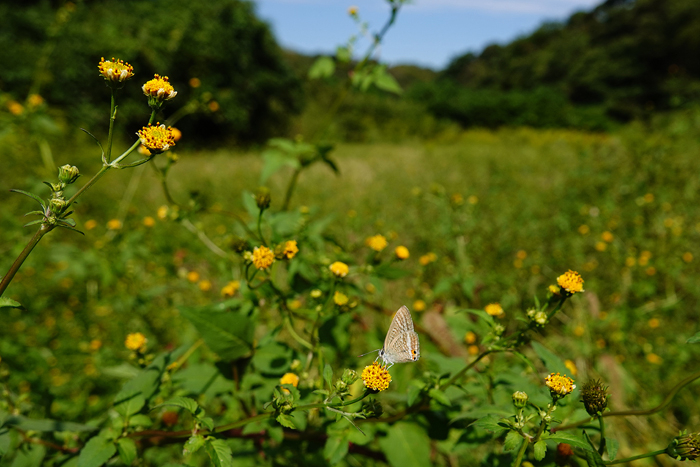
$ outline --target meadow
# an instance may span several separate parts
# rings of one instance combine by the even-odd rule
[[[700,204],[699,185],[700,112],[692,109],[606,133],[520,128],[462,131],[451,128],[434,137],[393,142],[339,143],[331,153],[337,174],[326,164],[312,164],[302,170],[286,210],[284,200],[293,168],[270,169],[270,148],[201,150],[188,145],[186,134],[170,152],[156,156],[155,165],[171,164],[165,196],[161,176],[150,164],[107,174],[74,205],[78,234],[61,228],[42,239],[3,296],[22,304],[5,307],[0,343],[4,427],[0,437],[4,465],[101,465],[109,460],[116,465],[261,465],[511,465],[517,450],[521,465],[600,465],[665,448],[681,430],[696,431],[700,421],[696,396],[698,338]],[[47,196],[41,181],[55,178],[32,145],[4,157],[0,269],[6,272],[32,233],[21,214],[32,209],[32,199],[6,190],[13,187]],[[403,304],[411,310],[421,344],[419,361],[393,365],[388,390],[369,390],[358,377],[376,356],[355,356],[381,347],[392,315]],[[573,426],[531,451],[511,436],[553,404],[544,377],[554,371],[573,377],[577,387],[565,397],[551,395],[558,410],[542,427]],[[580,404],[584,382],[599,378],[609,389],[608,412],[640,411],[606,417],[604,458],[591,457],[579,421],[598,449],[600,427]],[[76,164],[86,180],[102,166],[97,148],[86,135],[53,147],[53,165]],[[252,252],[261,241],[272,247],[296,239],[299,253],[276,253],[276,264],[256,270]],[[135,395],[122,389],[158,369],[142,403],[124,408]],[[569,269],[581,274],[584,292],[568,294],[554,284]],[[671,457],[662,453],[634,465],[675,465]],[[531,403],[513,408],[513,393],[526,391]],[[540,325],[529,310],[550,310],[561,305]],[[129,346],[127,335],[141,332],[148,343]],[[522,420],[523,410],[531,415],[518,430],[502,419]],[[350,267],[346,277],[329,267],[338,260]],[[340,404],[353,398],[367,398],[344,408]],[[394,251],[406,246],[408,258]]]

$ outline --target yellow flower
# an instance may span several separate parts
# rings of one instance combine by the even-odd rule
[[[365,386],[370,389],[377,391],[382,391],[387,389],[392,379],[388,371],[378,363],[374,362],[373,364],[365,367],[362,373],[361,377]]]
[[[504,315],[504,311],[500,304],[498,303],[491,303],[491,304],[486,305],[485,310],[489,315],[499,317]]]
[[[155,221],[153,217],[148,216],[144,218],[143,221],[144,226],[148,227],[152,227],[155,225]]]
[[[424,266],[428,264],[437,260],[437,255],[431,252],[421,256],[419,259],[419,263]]]
[[[193,88],[197,88],[201,86],[201,81],[199,78],[195,77],[194,77],[189,80],[189,85]]]
[[[174,127],[170,128],[172,129],[173,137],[176,142],[180,140],[182,136],[182,132],[178,129]]]
[[[548,291],[551,293],[555,294],[559,294],[560,290],[560,287],[558,287],[555,285],[552,284],[548,286]]]
[[[472,355],[476,355],[479,353],[479,349],[478,345],[469,345],[467,349],[469,354]]]
[[[410,255],[409,250],[404,246],[397,246],[395,250],[395,254],[398,259],[403,260],[407,259]]]
[[[689,263],[693,261],[693,254],[690,252],[685,252],[682,256],[682,258],[684,262]]]
[[[590,228],[586,225],[584,224],[580,226],[579,226],[578,230],[581,235],[585,235],[589,233],[590,232]]]
[[[199,287],[201,291],[205,292],[210,290],[212,286],[212,285],[211,281],[207,280],[202,280],[204,281],[199,282],[198,287]]]
[[[289,240],[285,242],[283,253],[287,258],[288,259],[292,259],[296,254],[299,250],[297,246],[297,241],[295,240]]]
[[[137,132],[142,144],[153,154],[157,154],[166,151],[171,147],[175,145],[174,135],[171,127],[156,123],[156,125],[149,124]]]
[[[274,254],[270,249],[264,246],[254,248],[252,261],[255,267],[261,270],[269,268],[275,261]]]
[[[577,368],[575,364],[576,363],[571,360],[568,359],[564,361],[564,364],[569,371],[575,376],[577,375]]]
[[[613,241],[614,237],[612,233],[608,231],[606,231],[602,233],[601,237],[605,242],[610,243]]]
[[[458,206],[462,205],[464,201],[462,194],[456,193],[452,195],[451,198],[452,203]]]
[[[342,262],[337,261],[333,263],[332,263],[329,268],[333,274],[334,274],[339,277],[344,277],[349,273],[349,269],[348,265]]]
[[[468,197],[468,202],[473,205],[477,204],[478,202],[478,197],[474,195],[472,195]]]
[[[366,245],[372,249],[378,252],[382,251],[388,245],[387,241],[385,237],[381,235],[376,235],[366,239]]]
[[[338,291],[336,291],[334,295],[334,301],[336,305],[341,306],[347,304],[349,300],[347,296],[344,294]]]
[[[32,94],[28,97],[27,101],[32,107],[36,107],[40,105],[44,102],[44,100],[42,96],[38,94]]]
[[[107,224],[107,228],[110,230],[117,230],[121,229],[123,225],[121,221],[117,219],[110,219]]]
[[[655,364],[659,365],[662,361],[662,358],[657,355],[658,354],[652,353],[646,354],[646,358],[649,363]]]
[[[606,250],[607,246],[607,244],[601,241],[600,241],[596,243],[595,248],[596,250],[601,252]]]
[[[294,387],[298,387],[299,377],[299,376],[293,373],[287,373],[283,375],[283,376],[280,380],[280,385],[289,384],[293,385]]]
[[[231,281],[227,284],[221,289],[221,295],[224,297],[232,297],[237,291],[240,287],[240,282],[236,280],[232,281]]]
[[[477,338],[476,334],[472,331],[468,331],[465,335],[465,337],[464,339],[467,344],[473,344],[476,342]]]
[[[104,57],[102,57],[98,65],[99,73],[108,81],[118,83],[122,83],[133,76],[133,67],[129,64],[118,59],[112,58],[111,61],[105,61]]]
[[[187,278],[190,282],[194,283],[199,281],[200,275],[197,271],[191,271],[187,273]]]
[[[24,109],[22,105],[16,101],[12,100],[7,103],[8,110],[15,116],[20,115],[23,113]]]
[[[413,307],[414,311],[418,312],[423,311],[426,309],[426,305],[425,301],[418,299],[420,300],[416,300],[413,304]]]
[[[142,352],[144,351],[147,343],[147,339],[142,333],[138,332],[136,333],[132,333],[127,335],[125,342],[125,346],[130,350]]]
[[[91,341],[89,345],[90,350],[95,351],[99,350],[102,346],[102,342],[99,339],[95,339]]]
[[[313,298],[320,298],[322,295],[322,291],[318,289],[315,289],[310,292],[310,296]]]
[[[561,375],[558,373],[552,373],[545,378],[545,385],[549,388],[550,392],[553,396],[561,397],[571,393],[576,387],[573,380],[565,375]]]
[[[215,112],[219,110],[220,108],[220,106],[217,101],[213,100],[207,104],[207,106],[211,112]]]
[[[173,87],[169,82],[168,77],[161,77],[157,74],[155,74],[154,79],[147,81],[142,87],[144,94],[150,98],[153,98],[160,102],[174,98],[177,94]]]
[[[159,207],[157,211],[157,217],[162,220],[166,218],[168,214],[169,209],[168,206],[164,205],[163,205]]]
[[[648,322],[649,327],[653,329],[658,328],[660,325],[660,320],[657,318],[651,318]]]
[[[582,287],[584,281],[578,273],[570,269],[568,272],[558,277],[557,280],[558,285],[565,291],[571,294],[584,291]]]
[[[356,6],[352,6],[348,8],[348,14],[351,16],[356,16],[358,13],[358,9]]]
[[[90,230],[94,229],[97,225],[97,223],[96,221],[91,219],[85,222],[84,227],[86,230]]]

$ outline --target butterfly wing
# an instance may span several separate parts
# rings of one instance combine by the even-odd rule
[[[396,312],[393,318],[384,341],[384,350],[391,348],[391,344],[395,339],[406,331],[414,329],[412,319],[408,308],[404,305]]]
[[[393,318],[385,339],[384,346],[380,354],[385,362],[393,363],[402,363],[418,360],[420,354],[418,336],[415,332],[412,318],[410,312],[406,306],[402,306],[396,313]]]

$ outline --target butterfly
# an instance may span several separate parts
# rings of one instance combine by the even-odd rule
[[[412,319],[410,312],[406,306],[402,306],[395,314],[393,318],[385,339],[384,344],[382,349],[378,349],[379,353],[377,359],[381,359],[389,368],[396,363],[402,363],[416,361],[420,358],[420,348],[418,335],[415,331]]]

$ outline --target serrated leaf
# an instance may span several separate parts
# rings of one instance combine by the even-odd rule
[[[224,441],[219,439],[207,438],[204,445],[207,453],[212,463],[216,467],[232,467],[233,465],[232,452],[230,447]]]
[[[509,451],[514,450],[520,446],[524,440],[520,434],[515,431],[509,431],[505,438],[504,445],[504,451]]]
[[[547,437],[545,438],[558,443],[566,443],[574,447],[588,450],[592,449],[590,444],[583,438],[578,436],[571,433],[565,432],[561,432],[556,432],[553,434],[545,436]]]
[[[294,424],[293,420],[289,415],[285,414],[279,414],[276,418],[277,421],[283,426],[292,429],[296,429],[296,427]]]
[[[695,336],[690,337],[687,341],[688,344],[691,344],[700,343],[700,332],[699,332],[694,335]]]
[[[332,389],[332,382],[333,372],[332,367],[328,364],[326,364],[324,368],[323,375],[324,379],[330,388]]]
[[[213,430],[214,428],[214,422],[212,418],[210,417],[203,417],[197,419],[201,425],[208,429],[209,430]]]
[[[185,397],[176,397],[153,407],[151,410],[154,410],[160,407],[167,406],[173,406],[182,408],[188,411],[193,415],[197,413],[202,411],[197,402],[191,398]]]
[[[7,307],[9,307],[18,308],[23,306],[18,302],[9,298],[4,297],[0,297],[0,308]]]
[[[130,466],[137,457],[137,449],[135,441],[131,438],[121,438],[117,440],[117,450],[121,460],[125,465]]]
[[[547,448],[546,442],[544,440],[540,440],[534,444],[534,455],[535,459],[539,461],[543,459],[544,458],[546,454]]]
[[[183,447],[183,456],[187,456],[192,454],[201,448],[205,443],[205,438],[201,435],[197,434],[190,437],[185,443]]]
[[[469,425],[475,427],[480,428],[493,433],[498,434],[508,429],[508,427],[503,426],[500,421],[500,417],[493,415],[488,415],[475,421]]]
[[[101,434],[90,439],[81,450],[78,459],[77,467],[99,467],[106,463],[117,451],[114,442]]]
[[[619,442],[616,439],[607,437],[605,438],[606,442],[606,447],[609,459],[614,461],[617,455],[619,446]]]
[[[46,205],[42,199],[38,196],[32,193],[17,189],[11,189],[8,191],[19,193],[29,197],[33,199],[39,203],[42,207],[45,212],[46,209]]]
[[[348,440],[344,437],[329,436],[324,447],[324,458],[328,461],[329,465],[334,465],[342,460],[347,454],[349,446]]]
[[[431,388],[428,393],[430,397],[442,404],[449,407],[451,404],[450,400],[447,397],[441,390],[435,388]]]
[[[325,56],[321,56],[316,60],[310,68],[308,73],[308,77],[312,79],[325,78],[332,76],[335,70],[335,63],[331,57]]]

